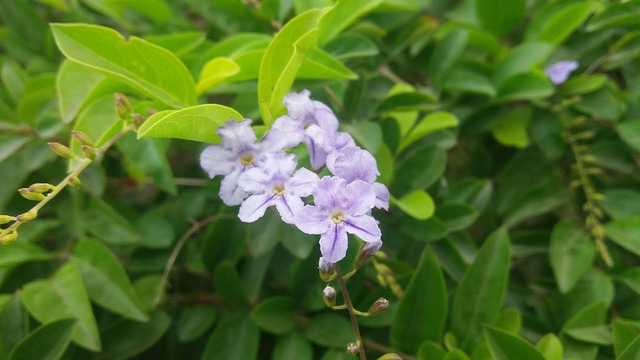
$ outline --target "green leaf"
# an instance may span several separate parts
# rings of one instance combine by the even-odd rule
[[[75,247],[73,261],[77,266],[90,299],[106,309],[130,319],[143,322],[149,319],[129,280],[126,272],[119,260],[106,246],[96,240],[84,239],[79,241]]]
[[[452,92],[463,92],[484,95],[491,98],[496,95],[497,91],[492,82],[485,76],[479,73],[471,71],[467,69],[455,69],[450,75],[445,78],[442,86],[444,90]]]
[[[640,359],[640,335],[638,335],[621,354],[617,357],[616,356],[616,360],[636,360]]]
[[[159,311],[154,313],[150,316],[148,321],[143,323],[123,320],[119,321],[109,329],[103,332],[105,350],[96,356],[96,360],[123,360],[133,358],[137,355],[142,353],[160,340],[168,330],[171,324],[171,318],[165,311]]]
[[[475,0],[476,15],[484,28],[489,30],[498,36],[503,37],[511,33],[525,18],[526,0]]]
[[[214,323],[218,316],[218,314],[215,308],[209,305],[196,305],[182,308],[181,312],[178,318],[176,326],[178,339],[182,342],[189,342],[195,340],[204,334]]]
[[[211,88],[223,82],[227,79],[239,73],[241,68],[236,62],[231,59],[224,57],[217,57],[208,61],[201,70],[196,89],[197,94],[202,94]]]
[[[122,22],[126,22],[127,18],[126,14],[130,11],[133,10],[141,14],[157,23],[161,23],[166,21],[172,17],[172,9],[168,6],[164,0],[138,0],[133,2],[114,0],[81,0],[82,3],[96,11],[105,15],[115,20]]]
[[[220,141],[219,136],[215,133],[216,129],[225,123],[230,120],[242,120],[243,116],[236,111],[228,107],[215,104],[204,104],[183,109],[176,111],[162,111],[153,115],[144,122],[138,130],[138,138],[155,137],[177,138],[195,141],[211,143],[215,143]]]
[[[536,346],[537,350],[543,355],[545,360],[563,360],[563,347],[561,342],[559,338],[553,333],[549,333],[542,337]]]
[[[527,188],[512,199],[505,213],[504,225],[508,227],[512,227],[526,219],[543,214],[558,207],[567,201],[569,197],[567,190],[559,185],[555,179],[549,178],[545,178],[540,182]]]
[[[587,31],[595,31],[615,26],[636,25],[640,20],[640,4],[634,1],[627,2],[607,4],[603,11],[597,14],[590,19],[587,25]]]
[[[526,42],[512,49],[507,55],[497,66],[493,75],[493,79],[497,86],[501,87],[504,82],[519,74],[529,73],[534,65],[543,63],[553,49],[549,44],[542,42]]]
[[[272,360],[288,359],[305,360],[313,360],[313,348],[303,335],[298,332],[291,332],[290,334],[278,338],[273,351]]]
[[[355,58],[376,56],[379,52],[377,45],[367,37],[355,34],[341,34],[323,46],[324,50],[338,60],[345,60]]]
[[[404,212],[410,216],[418,220],[425,220],[429,218],[433,215],[435,208],[434,202],[427,192],[423,190],[416,190],[398,199],[397,199],[392,196],[390,199],[391,203],[399,207]]]
[[[514,359],[525,360],[546,360],[535,347],[521,337],[491,326],[486,326],[484,329],[485,336],[489,349],[495,360],[510,360]]]
[[[203,359],[216,360],[236,360],[255,359],[258,351],[260,340],[260,332],[259,328],[255,326],[248,315],[240,311],[229,313],[216,327],[208,341],[202,357]]]
[[[23,287],[23,302],[28,310],[38,321],[46,323],[66,318],[73,318],[78,320],[78,326],[74,332],[73,341],[80,346],[92,351],[100,351],[102,347],[98,330],[89,299],[82,282],[80,274],[76,265],[72,263],[67,263],[56,272],[53,277],[47,280],[40,280],[29,283]]]
[[[551,265],[559,290],[563,293],[570,291],[590,267],[595,256],[595,245],[588,235],[585,234],[569,220],[565,219],[556,224],[551,235],[550,246],[549,250]]]
[[[433,112],[421,119],[402,141],[397,151],[400,152],[415,142],[428,135],[439,130],[458,126],[459,122],[457,117],[451,113],[443,111],[436,112]]]
[[[466,271],[456,291],[451,312],[451,324],[453,333],[460,339],[462,348],[470,348],[482,337],[482,325],[494,323],[502,305],[506,289],[510,263],[510,241],[506,229],[501,227],[488,238],[479,250],[470,266]]]
[[[495,328],[503,330],[515,335],[519,334],[522,328],[522,315],[520,311],[516,308],[506,308],[498,314],[496,319],[493,324]]]
[[[600,204],[603,210],[612,218],[617,218],[632,215],[640,215],[640,192],[628,189],[620,188],[614,188],[603,191],[604,199]]]
[[[527,127],[529,123],[532,112],[532,108],[529,106],[520,106],[511,110],[499,118],[499,119],[493,126],[491,131],[496,140],[503,145],[515,147],[521,149],[526,148],[529,144],[529,138],[527,134]]]
[[[357,74],[353,72],[344,65],[329,54],[319,49],[312,49],[307,55],[302,63],[297,75],[298,78],[303,79],[348,79],[353,80],[358,78]]]
[[[378,106],[376,110],[379,112],[387,112],[391,111],[404,112],[424,110],[429,111],[437,107],[437,100],[433,95],[422,92],[416,92],[402,91],[397,93],[393,93]]]
[[[28,334],[21,342],[16,345],[8,360],[30,360],[34,359],[45,360],[56,360],[62,357],[64,352],[71,341],[73,332],[75,331],[77,324],[77,320],[73,319],[60,319],[40,326]]]
[[[497,97],[499,102],[503,102],[519,100],[535,100],[547,97],[554,93],[554,88],[547,78],[542,76],[530,74],[520,74],[512,77],[505,81],[499,89]]]
[[[580,97],[580,101],[573,106],[577,110],[596,117],[611,121],[616,121],[621,114],[621,110],[619,108],[619,104],[615,94],[607,87],[603,87],[596,91],[597,92],[590,93]]]
[[[418,360],[444,360],[447,353],[445,351],[442,347],[438,342],[428,341],[423,342],[418,350],[417,355]]]
[[[169,160],[166,155],[167,145],[166,141],[161,141],[161,139],[152,139],[148,138],[142,139],[136,139],[135,134],[128,134],[117,141],[117,147],[133,165],[140,169],[150,176],[154,183],[161,189],[175,196],[177,191]]]
[[[436,215],[444,224],[448,233],[462,230],[474,223],[479,214],[473,207],[468,204],[464,203],[447,202],[438,206],[436,211]]]
[[[603,66],[604,69],[608,70],[617,68],[629,63],[640,56],[640,31],[634,31],[626,34],[616,41],[609,49],[609,53]]]
[[[586,307],[576,314],[563,325],[562,332],[575,339],[580,341],[592,343],[600,345],[611,345],[611,334],[606,323],[607,309],[604,303],[598,301]]]
[[[611,325],[612,329],[612,340],[614,352],[617,360],[625,351],[640,335],[640,324],[634,321],[618,318],[613,320]],[[640,351],[635,353],[640,354]]]
[[[101,240],[114,245],[129,245],[138,243],[141,238],[136,228],[126,219],[119,213],[105,202],[96,198],[91,198],[87,209],[81,215],[85,229]]]
[[[380,125],[374,122],[368,121],[362,121],[352,125],[344,125],[345,130],[349,132],[357,143],[361,145],[365,149],[374,154],[378,151],[383,142],[382,135],[382,131]]]
[[[430,248],[426,246],[417,268],[411,279],[399,304],[391,326],[390,340],[392,345],[396,348],[411,352],[416,352],[422,343],[427,340],[438,342],[442,339],[447,313],[447,292],[443,275],[437,260]]]
[[[597,4],[590,1],[585,1],[572,4],[565,7],[550,17],[542,28],[537,39],[543,41],[548,42],[554,45],[558,45],[576,29],[595,11]]]
[[[256,325],[266,331],[278,335],[283,335],[291,332],[294,328],[294,311],[295,303],[292,297],[285,296],[274,296],[265,300],[256,306],[251,313],[251,318]]]
[[[608,78],[602,74],[595,74],[590,76],[578,75],[573,76],[560,86],[558,90],[561,95],[569,96],[582,95],[594,92],[606,85]]]
[[[316,44],[318,36],[317,23],[326,10],[322,9],[314,9],[303,13],[290,20],[276,35],[265,52],[261,62],[258,83],[258,97],[261,116],[268,128],[277,116],[283,113],[283,97],[288,93],[305,56]]]
[[[117,31],[107,28],[93,25],[75,24],[52,24],[52,30],[57,44],[60,49],[69,59],[98,70],[127,84],[144,94],[152,98],[175,108],[181,108],[196,103],[194,82],[188,70],[180,60],[169,51],[161,47],[154,45],[136,37],[130,37],[126,42]],[[139,57],[144,55],[144,61]]]
[[[464,29],[457,29],[448,33],[439,41],[437,43],[430,58],[428,67],[427,68],[428,73],[433,77],[436,84],[440,84],[449,74],[450,70],[455,66],[457,62],[463,54],[467,44],[468,36],[468,32]]]
[[[617,125],[617,129],[622,140],[628,145],[640,153],[640,120],[628,120]]]
[[[230,260],[225,260],[218,265],[214,272],[214,284],[218,292],[225,298],[230,301],[245,303],[248,302],[246,291],[243,286],[243,282],[241,277]]]
[[[306,337],[312,342],[319,345],[327,347],[334,347],[343,349],[346,344],[354,341],[353,331],[349,322],[346,318],[335,313],[323,313],[312,318],[305,326],[303,331]]]
[[[640,237],[637,235],[640,234],[640,215],[631,215],[614,219],[607,223],[605,227],[605,232],[608,238],[622,247],[635,254],[640,256]]]
[[[205,33],[195,31],[193,32],[186,32],[174,33],[159,35],[151,35],[145,36],[145,40],[154,44],[165,48],[175,54],[181,56],[186,54],[204,42],[206,38]]]
[[[22,301],[21,297],[23,296],[20,292],[16,292],[9,300],[0,306],[0,358],[7,359],[15,345],[19,343],[24,337],[27,334],[29,322],[29,317],[22,305]]]
[[[39,246],[22,241],[18,241],[6,246],[0,247],[0,267],[10,267],[27,262],[34,261],[43,260],[51,258],[54,255],[48,253]]]
[[[353,0],[338,2],[325,14],[324,14],[318,22],[318,28],[319,32],[318,43],[321,46],[334,38],[361,16],[371,11],[383,2],[382,0]]]
[[[396,166],[394,181],[391,187],[391,193],[397,196],[403,196],[415,190],[425,189],[430,186],[440,178],[444,172],[446,163],[446,152],[439,148],[432,146],[422,146],[406,156],[405,158],[397,162]]]

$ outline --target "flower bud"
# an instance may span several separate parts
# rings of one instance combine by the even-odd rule
[[[72,135],[83,145],[85,145],[91,147],[95,147],[95,145],[91,139],[83,132],[76,130],[72,130]]]
[[[18,190],[21,195],[26,199],[34,201],[40,201],[44,199],[45,195],[36,192],[32,192],[27,188],[21,188]]]
[[[322,295],[324,301],[327,306],[328,307],[332,307],[335,305],[337,296],[335,289],[331,286],[327,285],[323,291]]]
[[[398,354],[394,353],[387,353],[382,356],[377,359],[379,360],[404,360]]]
[[[359,268],[363,265],[379,250],[382,245],[382,241],[378,241],[376,242],[366,242],[360,249],[356,257],[354,264],[354,268]]]
[[[74,186],[72,187],[79,188],[81,184],[80,178],[79,180],[78,176],[70,176],[69,179],[69,185]]]
[[[11,243],[17,239],[17,233],[14,231],[13,231],[6,234],[0,236],[0,245],[6,245]]]
[[[75,159],[76,155],[66,146],[56,142],[49,142],[48,144],[52,150],[53,151],[58,155],[65,158],[70,159]]]
[[[86,158],[90,159],[91,160],[95,160],[97,157],[97,155],[92,147],[86,145],[82,145],[81,147],[82,151]]]
[[[46,183],[35,183],[31,185],[30,185],[28,189],[29,192],[34,193],[41,193],[39,194],[45,193],[54,189],[55,187],[54,185]]]
[[[348,344],[346,349],[349,354],[354,355],[354,356],[358,354],[359,350],[358,345],[355,343],[350,343]]]
[[[138,128],[143,124],[145,120],[140,114],[136,113],[134,114],[133,115],[133,123],[136,128]]]
[[[28,211],[30,212],[26,212],[17,216],[16,215],[16,220],[23,223],[29,222],[33,220],[37,217],[37,212],[35,211]]]
[[[381,297],[373,303],[368,310],[369,315],[374,315],[383,312],[387,310],[389,306],[389,302],[386,298]]]
[[[328,262],[323,259],[323,257],[320,257],[318,267],[320,276],[323,281],[328,281],[332,279],[334,274],[333,265],[333,263]]]
[[[128,100],[124,94],[118,93],[114,93],[114,100],[115,110],[120,119],[124,119],[128,118],[132,110],[131,106]]]
[[[10,222],[15,220],[15,217],[7,215],[0,215],[0,225],[6,224]]]

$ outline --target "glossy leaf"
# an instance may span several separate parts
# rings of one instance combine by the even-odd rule
[[[600,302],[596,302],[581,310],[564,324],[562,332],[577,340],[596,344],[607,345],[611,345],[611,335],[606,322],[606,307],[604,303]]]
[[[536,346],[537,350],[543,355],[545,360],[563,360],[563,348],[562,344],[560,340],[555,334],[549,333],[542,337]]]
[[[96,240],[84,239],[78,242],[74,250],[74,256],[72,260],[77,266],[90,299],[106,309],[119,314],[127,318],[143,322],[147,321],[148,317],[129,280],[125,270],[115,255],[104,245]]]
[[[227,79],[239,73],[241,69],[237,63],[231,59],[224,57],[217,57],[208,61],[204,66],[200,73],[196,87],[196,91],[198,94],[202,94],[211,88],[223,82]]]
[[[484,331],[486,340],[494,360],[508,360],[512,359],[533,360],[546,360],[530,343],[518,336],[497,328],[490,326],[485,326]]]
[[[181,56],[186,54],[205,41],[205,34],[200,32],[181,32],[179,33],[174,33],[163,35],[151,35],[144,38],[145,40],[157,45],[161,46],[169,50],[176,55]]]
[[[342,349],[349,343],[354,341],[353,331],[349,322],[346,318],[336,313],[325,313],[313,317],[305,326],[303,331],[306,337],[312,342],[321,346],[334,347]]]
[[[568,292],[580,279],[583,274],[591,267],[596,251],[594,243],[588,235],[583,232],[569,220],[564,219],[555,225],[551,236],[549,252],[550,256],[551,266],[560,291],[564,293]]]
[[[9,357],[10,360],[29,360],[33,359],[48,360],[55,360],[61,358],[64,352],[71,341],[72,336],[77,324],[76,319],[61,319],[41,325],[31,332],[19,343],[16,346]]]
[[[251,312],[251,318],[257,326],[266,331],[272,333],[279,335],[283,335],[292,331],[294,327],[294,307],[295,303],[292,298],[286,296],[270,297],[257,305]]]
[[[215,143],[221,140],[214,131],[229,120],[242,120],[243,116],[236,111],[228,107],[214,104],[205,104],[174,111],[164,111],[154,114],[143,123],[138,130],[138,138],[155,137],[176,138],[211,143]]]
[[[413,143],[430,134],[439,130],[458,126],[459,122],[457,117],[451,113],[442,111],[440,112],[433,112],[421,119],[402,141],[397,152],[400,152]]]
[[[302,63],[297,75],[298,78],[305,79],[348,79],[353,80],[358,78],[358,75],[347,68],[347,67],[327,53],[319,49],[312,49],[307,55]]]
[[[447,312],[447,291],[445,285],[444,278],[437,260],[430,248],[426,246],[417,268],[411,279],[399,304],[391,328],[390,339],[393,346],[400,349],[411,352],[416,352],[422,343],[427,340],[438,342],[442,338]]]
[[[370,11],[383,2],[380,0],[352,0],[354,1],[343,2],[339,2],[329,11],[324,15],[322,17],[318,23],[319,36],[318,41],[318,45],[323,45],[334,38],[347,27],[358,18]]]
[[[309,360],[313,359],[313,349],[309,341],[301,334],[297,332],[292,332],[284,337],[279,337],[275,345],[271,360],[286,359],[290,359]]]
[[[236,360],[253,359],[257,356],[260,339],[260,332],[259,328],[255,326],[248,315],[240,311],[236,311],[226,315],[216,327],[209,339],[203,354],[203,358],[214,360]]]
[[[476,14],[483,27],[489,30],[498,36],[502,37],[510,33],[524,20],[526,4],[526,0],[502,0],[498,1],[488,0],[475,0]]]
[[[456,291],[451,312],[452,331],[461,339],[462,348],[470,347],[481,338],[483,324],[493,323],[502,305],[505,293],[510,263],[510,250],[509,237],[505,228],[500,228],[487,239],[476,255],[473,262],[464,275]]]
[[[420,220],[425,220],[429,218],[433,215],[435,208],[433,200],[425,190],[416,190],[398,199],[391,197],[391,203],[399,207],[404,212],[415,219]]]
[[[76,265],[72,263],[67,263],[56,272],[50,279],[31,282],[23,288],[23,302],[30,313],[41,322],[46,323],[66,318],[73,318],[78,320],[78,325],[73,335],[73,341],[80,346],[93,351],[100,351],[102,346],[97,326],[86,291],[83,285],[80,274]]]
[[[129,11],[133,10],[158,23],[164,22],[170,18],[172,14],[171,9],[164,0],[140,0],[133,2],[124,2],[116,0],[79,0],[84,4],[92,9],[116,20],[123,21],[127,20],[125,14]]]
[[[57,45],[69,59],[98,70],[131,86],[140,92],[172,107],[179,108],[195,104],[195,87],[193,79],[185,66],[177,57],[167,50],[136,37],[130,37],[127,42],[114,30],[99,26],[78,24],[53,24],[52,29]],[[145,54],[145,62],[138,61],[139,54]],[[165,73],[171,73],[170,77],[161,75]]]
[[[606,224],[605,231],[608,238],[622,247],[635,254],[640,256],[640,239],[637,234],[640,234],[640,215],[630,215],[614,219]]]

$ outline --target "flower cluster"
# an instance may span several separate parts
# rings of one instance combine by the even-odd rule
[[[272,127],[259,141],[251,127],[251,120],[229,121],[217,130],[222,143],[209,146],[201,153],[200,164],[211,178],[220,175],[224,176],[220,190],[220,197],[226,205],[240,205],[239,218],[245,222],[253,222],[262,217],[268,207],[275,206],[283,221],[292,224],[305,233],[320,235],[321,262],[335,263],[345,257],[348,244],[347,233],[354,234],[367,243],[367,247],[376,250],[381,246],[381,232],[377,223],[371,214],[373,208],[389,209],[389,192],[384,185],[375,181],[379,174],[375,158],[367,151],[356,146],[353,139],[348,133],[339,131],[339,123],[334,113],[325,104],[310,99],[310,92],[306,90],[299,93],[291,93],[283,100],[289,114],[276,119]],[[314,172],[305,168],[297,168],[297,158],[284,150],[298,146],[303,142],[307,147],[312,168],[317,172],[325,166],[333,176],[320,177]],[[306,203],[310,196],[314,197],[312,203]]]

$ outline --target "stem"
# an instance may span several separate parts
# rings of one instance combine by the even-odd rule
[[[352,303],[346,287],[345,281],[338,267],[339,266],[334,266],[334,270],[337,276],[336,277],[339,283],[340,288],[343,295],[344,301],[350,316],[351,323],[354,333],[356,340],[356,344],[358,348],[358,352],[360,360],[366,360],[366,357],[362,342],[362,340],[355,313],[355,309]]]
[[[393,349],[387,346],[368,339],[363,339],[363,343],[366,344],[368,348],[378,351],[382,353],[395,353],[400,356],[403,360],[416,360],[417,358],[411,355],[396,351]]]
[[[40,201],[28,211],[36,213],[56,196],[70,183],[72,179],[80,175],[94,160],[86,158],[81,161],[81,163],[75,169],[53,188],[51,192],[47,194],[45,198]],[[134,125],[128,125],[115,135],[99,148],[95,150],[96,155],[100,155],[107,151],[113,144],[135,128]],[[1,237],[13,231],[17,230],[17,228],[25,222],[16,220],[7,228],[0,230],[0,237]]]

